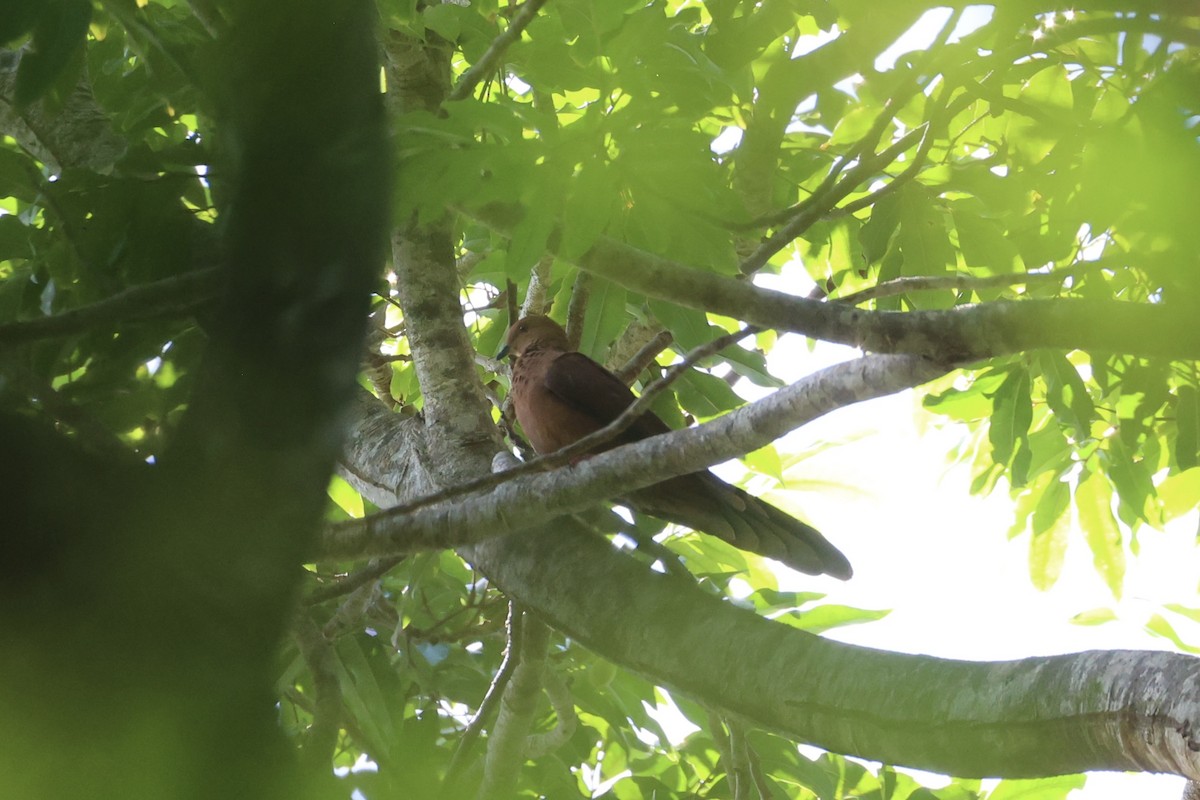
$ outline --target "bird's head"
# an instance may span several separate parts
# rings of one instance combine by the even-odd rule
[[[508,329],[504,345],[497,357],[503,358],[510,354],[519,357],[532,350],[545,349],[567,351],[569,347],[566,332],[558,323],[548,317],[540,315],[532,315],[520,319]]]

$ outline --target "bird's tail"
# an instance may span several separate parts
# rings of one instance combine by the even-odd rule
[[[632,494],[627,501],[636,508],[650,514],[723,539],[736,547],[774,559],[807,574],[827,574],[843,580],[852,577],[852,568],[845,556],[814,528],[779,509],[723,481],[706,471],[672,479]]]

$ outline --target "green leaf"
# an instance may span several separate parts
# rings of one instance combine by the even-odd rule
[[[614,215],[618,194],[615,180],[603,159],[597,158],[585,162],[571,181],[563,212],[562,232],[558,253],[565,261],[575,261],[591,247],[605,230]]]
[[[480,101],[473,98],[444,102],[442,107],[448,115],[442,124],[449,130],[469,135],[473,138],[481,134],[496,138],[504,144],[519,142],[522,136],[524,122],[516,110],[510,107]],[[429,12],[436,8],[466,10],[449,3],[430,7]]]
[[[1070,491],[1068,485],[1062,480],[1051,479],[1045,489],[1035,507],[1032,516],[1032,537],[1030,542],[1029,561],[1030,576],[1035,587],[1043,591],[1050,589],[1060,576],[1068,544],[1071,518],[1067,512],[1070,506]]]
[[[921,186],[909,183],[900,190],[900,225],[898,240],[903,257],[902,273],[907,276],[935,276],[944,275],[951,271],[957,260],[947,229],[947,215],[941,207],[935,204],[929,192]],[[954,293],[947,291],[924,291],[913,295],[913,304],[923,308],[939,308],[954,305]]]
[[[987,800],[1065,800],[1072,791],[1084,787],[1086,780],[1086,775],[1077,774],[1045,778],[1022,780],[1003,780],[986,796]]]
[[[858,236],[864,259],[869,265],[880,261],[888,251],[894,234],[900,222],[900,206],[899,193],[894,192],[884,196],[872,207],[870,216],[859,232]]]
[[[838,604],[826,604],[795,614],[789,614],[773,618],[793,627],[815,633],[820,633],[834,628],[876,621],[889,615],[891,611],[887,609],[879,610],[862,609]]]
[[[738,345],[727,347],[719,356],[739,375],[759,386],[771,388],[780,388],[787,384],[782,380],[777,378],[768,371],[764,353],[757,350],[749,350]]]
[[[1153,635],[1168,639],[1181,651],[1193,653],[1200,653],[1200,647],[1186,644],[1179,636],[1172,625],[1164,618],[1157,614],[1153,614],[1145,625],[1145,630]]]
[[[772,445],[768,445],[748,454],[743,458],[743,462],[756,471],[774,478],[781,483],[785,482],[782,462],[778,450]]]
[[[828,146],[832,147],[836,145],[851,144],[858,142],[871,128],[878,114],[877,110],[868,104],[862,104],[840,118],[834,128]]]
[[[1180,615],[1184,616],[1194,622],[1200,623],[1200,608],[1192,608],[1173,603],[1164,604],[1164,608]]]
[[[941,414],[960,421],[972,422],[991,417],[995,408],[993,398],[994,390],[1001,384],[1005,375],[1003,372],[992,372],[980,376],[963,390],[952,386],[940,393],[926,395],[922,400],[923,407],[933,413]],[[986,375],[990,380],[982,380]]]
[[[335,475],[330,478],[330,484],[327,491],[330,497],[350,518],[361,518],[364,513],[363,497],[340,476]]]
[[[1116,613],[1110,608],[1101,607],[1078,613],[1069,620],[1073,624],[1084,626],[1090,626],[1103,624],[1118,619]]]
[[[86,0],[46,0],[33,32],[33,47],[22,57],[18,67],[15,94],[17,105],[24,106],[37,100],[49,89],[84,43],[92,12],[91,3]]]
[[[707,418],[741,406],[744,402],[725,381],[717,377],[691,368],[676,381],[675,388],[681,404],[689,412],[698,418]]]
[[[686,351],[711,341],[715,335],[703,311],[681,306],[662,300],[650,299],[648,305],[655,316],[671,333],[677,343]]]
[[[1186,471],[1166,478],[1157,488],[1157,493],[1162,506],[1162,514],[1164,521],[1169,521],[1191,512],[1200,504],[1200,467],[1194,467]]]
[[[962,202],[951,205],[951,212],[964,262],[969,266],[984,269],[994,273],[1003,273],[1019,271],[1024,267],[1017,249],[1005,235],[1003,228],[993,220],[985,218]]]
[[[27,203],[33,203],[40,193],[37,180],[38,176],[36,165],[26,156],[6,147],[0,147],[0,197],[18,198]]]
[[[1084,438],[1090,434],[1091,425],[1096,416],[1092,400],[1075,366],[1060,351],[1041,351],[1034,356],[1047,387],[1047,402],[1057,419],[1073,427],[1077,438]]]
[[[989,439],[996,464],[1010,464],[1019,442],[1027,439],[1029,429],[1032,419],[1032,402],[1030,392],[1030,378],[1027,368],[1018,365],[1012,368],[1003,382],[992,397],[994,408],[989,427]]]
[[[598,360],[602,360],[606,349],[624,329],[627,321],[626,312],[626,301],[627,293],[624,287],[602,278],[592,276],[589,288],[589,299],[579,348],[581,352],[591,354]]]
[[[528,275],[529,271],[545,253],[547,244],[556,224],[553,215],[541,213],[527,213],[513,230],[507,254],[506,267],[510,275]]]
[[[1137,457],[1118,435],[1107,440],[1107,448],[1099,452],[1100,458],[1104,460],[1108,477],[1116,490],[1120,502],[1118,510],[1122,520],[1131,525],[1141,520],[1161,529],[1162,522],[1158,499],[1152,480],[1151,467],[1147,459]]]
[[[1200,465],[1200,394],[1194,386],[1184,385],[1176,389],[1175,410],[1177,431],[1175,453],[1176,462],[1182,471]]]
[[[356,637],[348,636],[338,640],[334,647],[334,669],[346,708],[372,743],[383,747],[395,737],[395,731],[391,719],[386,710],[388,706],[370,665]]]
[[[1093,555],[1093,564],[1115,598],[1120,598],[1125,574],[1125,557],[1121,533],[1111,508],[1112,486],[1102,473],[1093,472],[1084,476],[1075,489],[1075,499],[1080,526]]]
[[[426,27],[448,41],[456,41],[461,33],[465,14],[470,14],[474,17],[475,12],[471,9],[451,3],[445,3],[425,7],[422,12],[423,21]]]
[[[1045,109],[1057,111],[1070,111],[1073,106],[1073,95],[1070,81],[1065,66],[1058,64],[1051,64],[1040,71],[1025,83],[1020,95],[1021,99],[1038,105]]]
[[[33,257],[30,240],[33,230],[23,224],[16,215],[2,215],[0,219],[0,261]]]

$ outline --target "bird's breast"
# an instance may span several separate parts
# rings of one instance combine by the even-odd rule
[[[525,388],[524,402],[515,403],[518,420],[528,439],[539,454],[551,453],[573,443],[601,427],[595,419],[566,403],[544,387],[537,385],[530,385]]]

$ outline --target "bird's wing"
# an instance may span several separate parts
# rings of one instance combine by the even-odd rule
[[[606,425],[615,419],[637,399],[618,377],[582,353],[568,352],[554,359],[547,369],[543,380],[545,387],[568,404],[594,418],[600,426]],[[646,412],[637,419],[621,438],[625,441],[640,439],[670,431],[669,427],[651,412]]]
[[[809,574],[826,573],[845,580],[853,573],[846,558],[815,529],[703,470],[632,492],[623,499],[642,511],[723,538],[738,547],[773,558]],[[557,435],[568,424],[575,426],[570,437],[556,436],[554,449],[584,434],[582,419],[591,419],[598,428],[616,419],[636,398],[616,376],[580,352],[566,352],[547,362],[541,383],[563,407],[552,424]],[[670,428],[652,413],[643,414],[615,444],[624,443],[667,432]],[[554,410],[542,409],[544,416]]]

